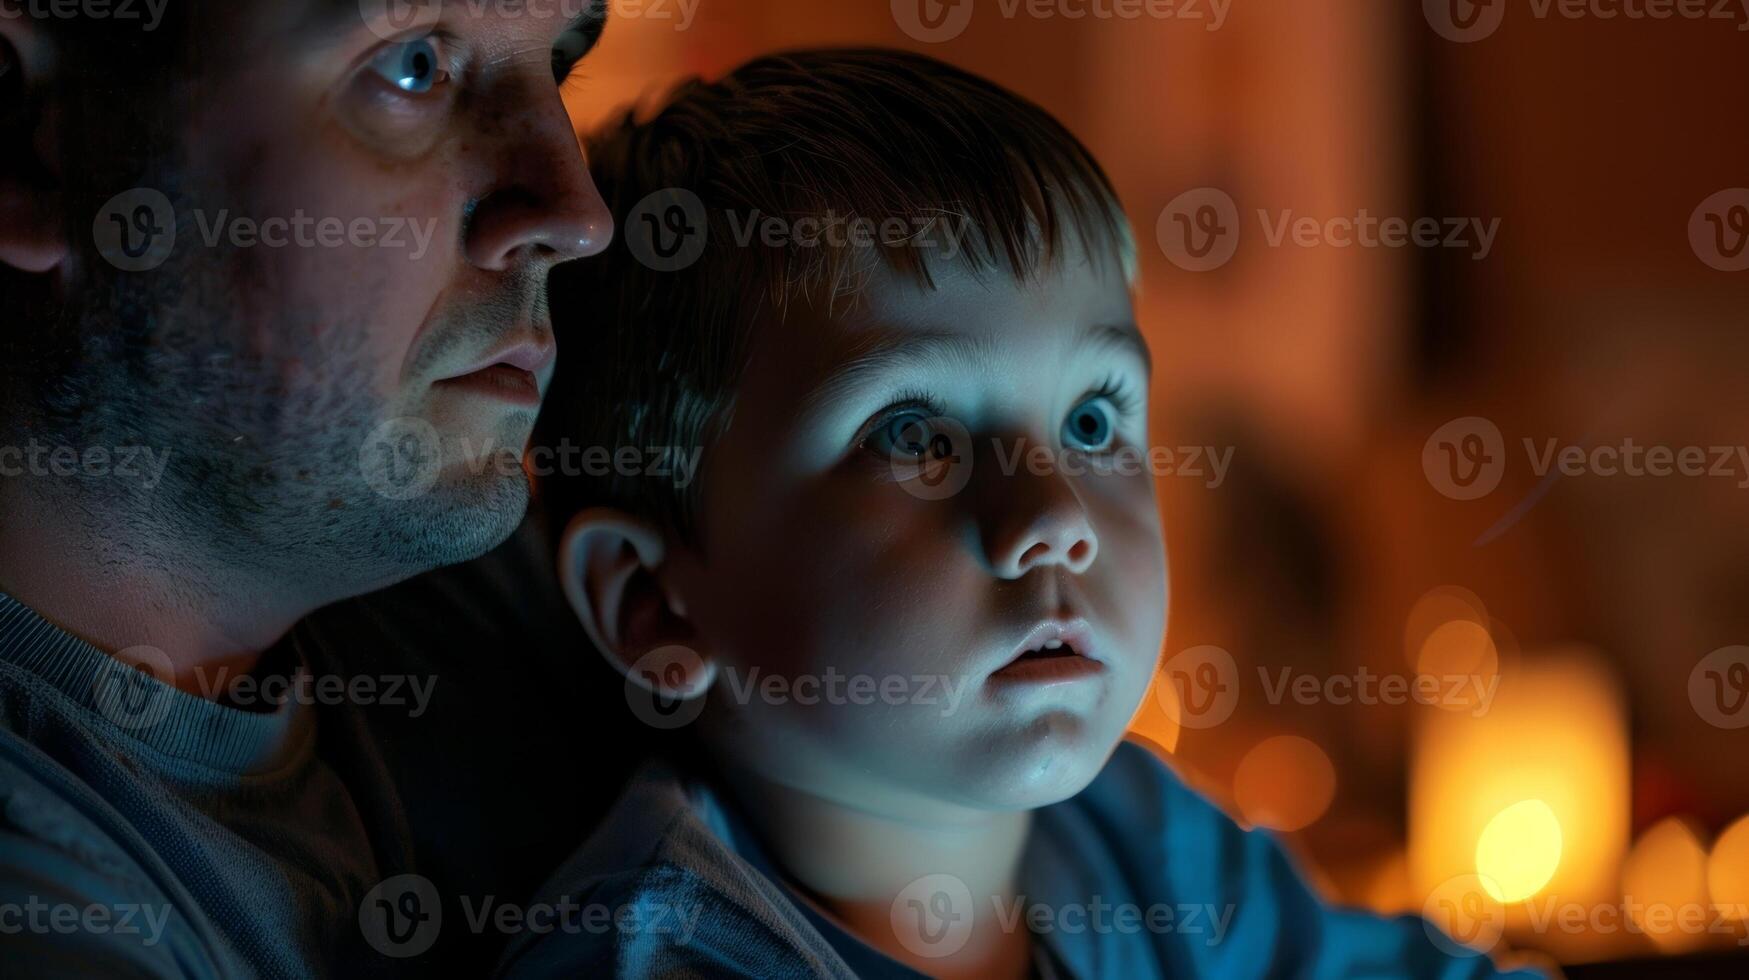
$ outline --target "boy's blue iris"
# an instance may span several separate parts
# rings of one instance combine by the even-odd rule
[[[1107,447],[1112,437],[1112,418],[1099,399],[1084,402],[1071,411],[1064,424],[1062,437],[1066,446],[1085,451],[1097,451]]]
[[[932,440],[932,432],[928,416],[918,412],[909,412],[895,416],[874,432],[875,450],[889,455],[921,458],[929,452]]]

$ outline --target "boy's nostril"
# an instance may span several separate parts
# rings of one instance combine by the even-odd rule
[[[1025,550],[1018,561],[1018,568],[1023,571],[1027,570],[1044,559],[1050,551],[1050,546],[1043,541],[1035,543]]]
[[[1080,565],[1092,559],[1092,546],[1087,540],[1083,539],[1075,542],[1069,550],[1068,555],[1070,565]]]

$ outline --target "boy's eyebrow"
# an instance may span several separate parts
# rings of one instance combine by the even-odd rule
[[[855,392],[900,368],[931,362],[968,366],[975,370],[992,358],[998,345],[994,338],[941,332],[908,331],[875,334],[851,356],[805,394],[798,403],[798,414],[804,417]],[[1084,328],[1071,347],[1114,350],[1137,358],[1147,376],[1152,374],[1151,352],[1134,322],[1096,323]]]
[[[1127,321],[1121,323],[1097,324],[1090,326],[1077,341],[1077,345],[1111,349],[1129,354],[1136,358],[1143,367],[1145,377],[1151,378],[1153,369],[1151,350],[1135,323]]]

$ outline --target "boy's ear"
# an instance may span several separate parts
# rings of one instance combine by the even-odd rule
[[[48,273],[61,265],[70,252],[52,154],[58,152],[45,99],[54,83],[52,42],[33,15],[0,10],[0,264],[31,274]],[[10,6],[11,0],[0,0],[0,7]]]
[[[714,681],[717,668],[677,598],[665,590],[659,574],[666,556],[663,534],[649,523],[614,509],[590,509],[575,515],[564,533],[559,553],[559,573],[563,589],[590,640],[621,674],[666,699],[681,700],[702,696]]]

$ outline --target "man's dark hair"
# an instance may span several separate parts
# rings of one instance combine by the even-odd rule
[[[114,17],[42,15],[62,8],[0,0],[0,16],[40,18],[34,26],[48,37],[57,55],[56,79],[52,84],[24,76],[17,66],[0,79],[0,138],[10,143],[0,165],[18,177],[51,187],[73,255],[65,294],[57,294],[47,276],[33,276],[0,266],[0,405],[8,427],[31,424],[39,416],[44,392],[85,352],[81,329],[111,313],[142,305],[127,296],[129,276],[107,266],[98,255],[91,228],[99,210],[114,194],[148,183],[163,187],[183,151],[177,124],[186,115],[189,81],[196,59],[189,30],[191,3],[167,3],[149,31],[141,20]],[[52,117],[54,142],[44,148],[50,159],[36,160],[37,134]],[[116,329],[140,328],[139,318],[115,317]]]
[[[535,439],[537,468],[585,449],[662,448],[676,461],[710,445],[728,423],[751,329],[801,303],[829,312],[855,300],[869,273],[880,265],[929,287],[933,257],[912,236],[867,245],[791,237],[779,246],[745,238],[749,221],[832,216],[921,228],[952,220],[967,233],[963,251],[951,261],[978,274],[1034,278],[1077,239],[1095,261],[1118,261],[1132,274],[1135,247],[1111,183],[1089,152],[1043,109],[998,86],[932,58],[891,49],[808,50],[758,58],[716,82],[685,81],[644,119],[633,109],[586,140],[590,168],[621,230],[608,253],[555,269],[551,282],[552,313],[562,357]],[[588,506],[612,506],[693,538],[698,483],[619,473],[557,472],[541,482],[550,511],[564,518]],[[676,190],[696,195],[707,230],[702,254],[675,272],[634,254],[658,232],[647,199],[661,205],[682,199]]]

